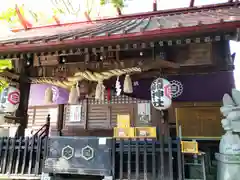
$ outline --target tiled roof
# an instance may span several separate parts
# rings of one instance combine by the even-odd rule
[[[191,33],[189,28],[193,28],[191,31],[205,29],[209,29],[211,25],[216,25],[211,27],[216,29],[220,29],[230,23],[232,25],[228,27],[235,29],[235,28],[240,27],[240,7],[224,7],[205,10],[196,10],[188,13],[162,14],[161,13],[147,16],[113,19],[88,23],[82,23],[63,26],[56,27],[38,28],[27,30],[28,31],[17,32],[12,35],[4,37],[0,37],[0,51],[2,52],[11,49],[16,49],[15,51],[21,46],[24,50],[35,48],[37,47],[61,45],[80,45],[89,42],[94,43],[101,40],[118,40],[130,37],[138,38],[145,35],[149,35],[152,33],[159,36],[163,35],[173,35],[173,33],[183,32],[188,30],[188,33]]]

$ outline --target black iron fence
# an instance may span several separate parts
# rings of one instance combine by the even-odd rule
[[[46,124],[45,124],[36,132],[35,133],[33,136],[36,137],[44,137],[49,135],[50,120],[50,115],[48,115],[46,119]]]
[[[112,151],[112,164],[113,162],[112,170],[114,179],[146,179],[150,179],[157,180],[155,179],[164,180],[171,180],[175,179],[182,180],[183,178],[180,141],[179,139],[165,138],[162,135],[159,140],[139,139],[131,140],[133,139],[121,140],[114,140],[113,143],[114,145]]]
[[[14,179],[15,178],[21,178],[18,176],[26,176],[30,178],[36,178],[40,175],[42,168],[44,164],[44,160],[47,154],[47,144],[48,138],[47,136],[43,137],[44,138],[40,137],[33,136],[32,138],[26,138],[22,137],[18,138],[2,137],[0,139],[0,174],[1,178],[5,177]]]
[[[130,139],[126,140],[118,140],[120,141],[113,140],[112,153],[112,174],[114,179],[151,179],[170,180],[177,179],[182,180],[182,164],[179,140],[173,140],[170,138],[166,140],[162,139],[158,141],[156,140],[142,140],[138,139],[134,140]],[[0,138],[0,176],[13,179],[21,176],[31,178],[29,179],[40,178],[48,148],[48,136],[42,137],[33,136],[32,138],[8,138],[10,137]]]
[[[14,137],[16,138],[8,137],[0,137],[0,178],[21,179],[21,178],[28,179],[39,179],[42,169],[44,165],[45,158],[47,155],[48,145],[47,147],[48,140],[48,136],[50,120],[50,116],[48,116],[46,120],[47,120],[46,124],[41,128],[31,137]]]
[[[183,173],[182,158],[180,140],[176,139],[159,136],[158,140],[154,139],[124,139],[120,140],[112,139],[111,155],[112,161],[112,171],[113,179],[133,179],[140,180],[138,179],[169,180],[183,180]],[[20,138],[0,137],[0,178],[21,179],[39,179],[41,174],[48,151],[48,145],[49,141],[48,136],[50,118],[48,115],[47,124],[42,127],[35,135],[30,138],[18,137]]]

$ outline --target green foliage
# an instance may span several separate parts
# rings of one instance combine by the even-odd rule
[[[12,69],[13,68],[12,61],[9,59],[3,59],[5,60],[0,60],[0,72],[1,72],[5,69]],[[2,92],[2,90],[8,86],[8,83],[5,81],[4,80],[0,80],[0,92]]]
[[[52,8],[53,13],[54,15],[65,14],[65,13],[62,9],[58,8]]]
[[[53,4],[55,8],[54,12],[58,14],[60,13],[61,14],[69,14],[73,15],[78,16],[79,13],[81,9],[80,6],[80,2],[79,5],[77,7],[73,5],[73,4],[72,0],[51,0],[52,6]]]
[[[114,5],[113,6],[116,8],[120,8],[121,10],[124,6],[124,0],[110,0],[110,3]],[[100,4],[103,5],[107,4],[107,0],[100,0]]]
[[[19,21],[15,8],[8,8],[7,10],[0,12],[0,20],[4,20],[12,24],[14,24],[18,22]],[[22,15],[24,15],[24,11],[23,6],[20,6],[18,7]]]
[[[9,22],[13,23],[14,19],[16,21],[17,14],[14,8],[10,8],[5,11],[2,11],[0,14],[0,20],[7,20],[5,21]]]

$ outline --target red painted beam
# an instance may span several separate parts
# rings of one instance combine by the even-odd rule
[[[81,46],[91,45],[111,43],[117,43],[117,41],[136,40],[140,39],[139,38],[143,39],[152,38],[173,37],[189,35],[202,32],[202,33],[219,32],[219,31],[223,32],[233,30],[237,28],[240,28],[240,22],[229,22],[225,23],[220,23],[207,25],[188,27],[183,27],[168,29],[158,29],[150,31],[136,33],[126,34],[122,34],[112,35],[106,38],[106,36],[102,36],[90,38],[88,37],[84,38],[80,38],[75,40],[74,39],[62,41],[52,41],[44,43],[28,44],[22,44],[16,45],[12,44],[8,45],[4,45],[0,46],[0,52],[8,53],[13,52],[20,52],[37,51],[49,49],[49,47],[54,48],[65,48],[71,46],[76,46],[83,45]]]
[[[85,16],[88,22],[92,22],[92,21],[88,13],[86,12],[84,12],[84,16]]]
[[[32,28],[32,24],[27,21],[20,11],[20,10],[16,4],[15,6],[15,10],[19,20],[21,24],[24,28],[26,30],[30,28]]]
[[[54,19],[57,25],[61,25],[61,23],[59,19],[58,19],[56,15],[53,15],[53,19]]]

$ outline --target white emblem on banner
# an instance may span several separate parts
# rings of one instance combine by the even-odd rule
[[[176,98],[180,96],[183,92],[183,84],[179,81],[175,80],[171,80],[173,81],[170,81],[171,85],[171,88],[172,98]]]
[[[59,91],[58,87],[54,86],[52,86],[53,98],[53,102],[56,102],[59,97]]]

